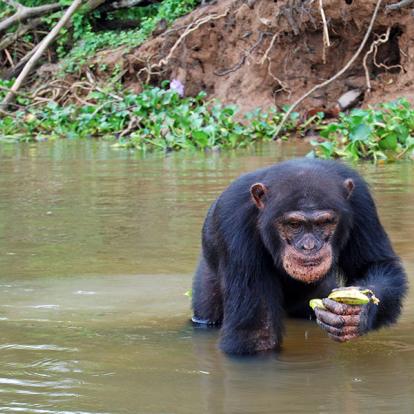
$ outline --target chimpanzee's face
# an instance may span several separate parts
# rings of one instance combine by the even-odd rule
[[[334,211],[328,210],[315,210],[313,211],[292,211],[284,214],[275,221],[276,228],[282,242],[281,257],[281,262],[286,272],[294,278],[307,283],[312,283],[324,277],[332,266],[333,260],[333,256],[332,239],[338,223],[338,216]]]
[[[352,193],[354,186],[352,179],[342,181],[339,177],[338,182],[330,182],[320,183],[319,179],[298,176],[294,176],[290,181],[279,181],[276,188],[269,187],[261,183],[253,184],[250,189],[251,196],[260,213],[258,223],[261,236],[266,248],[272,256],[277,266],[282,266],[291,277],[306,283],[312,283],[322,279],[330,270],[338,253],[338,249],[346,243],[349,232],[349,210],[347,206],[347,201]]]

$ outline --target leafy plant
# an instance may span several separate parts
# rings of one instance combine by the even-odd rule
[[[241,122],[236,119],[237,109],[234,105],[224,106],[216,101],[206,100],[206,93],[200,93],[195,97],[181,98],[176,91],[156,87],[145,89],[140,95],[127,92],[120,98],[109,91],[105,92],[91,92],[87,98],[92,103],[82,106],[71,105],[61,106],[52,102],[43,107],[31,107],[0,119],[0,134],[8,139],[41,141],[45,139],[64,138],[87,138],[98,137],[116,140],[117,146],[143,150],[156,149],[165,151],[185,149],[232,148],[242,147],[258,141],[270,140],[282,115],[274,110],[267,113],[257,110],[247,115]],[[288,125],[290,131],[295,131],[298,125],[294,118]]]
[[[400,159],[414,150],[414,110],[406,99],[399,100],[364,109],[354,109],[348,114],[341,113],[339,121],[323,126],[320,132],[320,136],[325,139],[321,142],[317,141],[311,142],[314,147],[313,155],[325,158],[332,158],[341,157],[355,160],[360,159],[367,159],[389,161]]]
[[[121,46],[130,47],[137,47],[145,41],[157,26],[161,20],[171,23],[177,18],[190,12],[200,2],[197,0],[165,0],[160,3],[153,4],[149,6],[117,11],[107,15],[109,19],[116,17],[135,19],[139,19],[141,24],[139,28],[116,32],[110,31],[94,32],[90,23],[91,19],[98,16],[96,11],[90,15],[83,14],[82,10],[74,16],[74,29],[73,38],[78,41],[75,46],[68,53],[63,62],[63,67],[66,72],[74,72],[79,65],[85,64],[90,56],[93,56],[99,50],[107,48],[117,48]]]

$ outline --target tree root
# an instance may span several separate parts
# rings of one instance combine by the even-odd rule
[[[283,127],[290,115],[297,106],[305,99],[317,90],[325,87],[337,79],[347,71],[352,65],[358,57],[362,51],[366,44],[370,35],[380,7],[383,0],[377,0],[377,2],[369,25],[365,35],[359,47],[355,53],[343,68],[333,76],[325,81],[321,83],[316,85],[303,95],[291,105],[289,109],[285,114],[283,118],[279,124],[273,136],[273,140],[277,139]]]
[[[229,12],[228,8],[223,14],[217,15],[213,14],[202,17],[196,20],[189,24],[170,50],[167,56],[159,61],[158,63],[152,65],[148,68],[143,68],[138,72],[137,77],[139,78],[142,72],[147,72],[147,84],[151,75],[154,74],[154,70],[160,69],[164,66],[166,66],[172,57],[175,51],[188,35],[197,30],[201,26],[211,21],[220,19],[227,16]]]
[[[369,55],[375,52],[375,57],[377,52],[378,46],[380,44],[386,43],[389,39],[389,37],[391,29],[389,26],[385,34],[379,35],[377,39],[373,41],[369,49],[365,55],[364,56],[363,61],[363,65],[365,73],[366,83],[367,87],[366,89],[367,93],[371,93],[371,86],[369,70],[367,64],[367,60]]]
[[[256,48],[260,46],[263,41],[265,36],[272,36],[273,34],[274,33],[264,32],[259,32],[259,37],[258,39],[248,50],[244,51],[239,62],[237,64],[230,68],[219,71],[215,71],[214,74],[217,76],[224,76],[230,73],[235,72],[243,66],[246,60],[253,52]]]

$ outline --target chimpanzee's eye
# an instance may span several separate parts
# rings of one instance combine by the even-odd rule
[[[326,226],[335,224],[335,220],[332,218],[324,220],[323,221],[319,223],[322,226]]]
[[[302,223],[298,221],[289,221],[288,223],[287,221],[287,226],[292,230],[296,231],[302,228]]]

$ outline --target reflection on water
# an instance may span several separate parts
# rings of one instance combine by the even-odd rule
[[[283,159],[305,154],[308,149],[302,144],[269,146],[237,153],[195,155],[173,154],[165,158],[155,156],[142,159],[135,153],[116,151],[102,143],[61,141],[53,144],[0,146],[0,413],[143,413],[148,414],[193,413],[305,413],[414,412],[414,293],[410,292],[401,321],[397,326],[369,335],[356,342],[343,345],[331,342],[313,322],[290,320],[282,353],[252,358],[229,358],[216,350],[217,330],[192,329],[188,324],[189,300],[182,294],[188,289],[199,250],[200,230],[207,206],[229,182],[241,173]],[[372,187],[383,222],[410,275],[414,269],[414,249],[412,244],[414,201],[414,166],[410,162],[385,166],[357,165]]]

